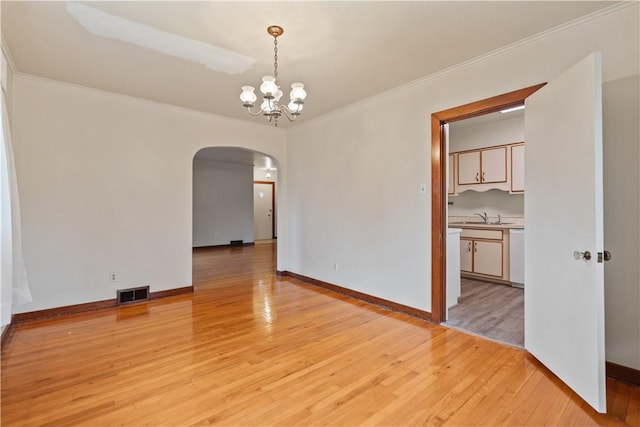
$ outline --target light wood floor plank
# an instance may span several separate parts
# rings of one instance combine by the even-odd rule
[[[618,382],[608,381],[609,415],[597,414],[525,351],[466,334],[336,294],[293,279],[275,277],[275,244],[263,244],[250,247],[194,250],[194,293],[128,306],[19,324],[2,355],[2,426],[123,426],[380,425],[637,425],[640,418],[639,389]]]

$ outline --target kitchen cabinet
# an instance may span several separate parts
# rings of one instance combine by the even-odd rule
[[[460,239],[460,271],[473,272],[473,240],[465,239]]]
[[[462,273],[472,277],[481,277],[509,281],[508,240],[509,239],[505,239],[505,230],[497,229],[480,229],[464,228],[461,233],[460,242],[460,269]]]
[[[481,166],[480,151],[473,151],[469,152],[464,152],[458,153],[458,168],[457,173],[458,177],[457,182],[458,185],[463,185],[476,184],[480,183],[480,172]]]
[[[503,183],[507,182],[507,146],[470,151],[458,152],[457,185],[469,185],[499,183]]]
[[[511,184],[510,191],[513,193],[520,193],[524,192],[524,178],[525,156],[525,147],[523,143],[519,145],[513,145],[510,147],[511,159]]]
[[[461,238],[460,243],[460,269],[467,272],[502,277],[503,257],[503,246],[501,241],[499,242],[476,240]]]
[[[484,241],[474,241],[473,268],[473,272],[480,274],[484,274],[502,277],[502,269],[503,247],[502,242]]]
[[[498,147],[500,148],[487,149],[481,150],[481,183],[492,183],[507,182],[507,147]]]

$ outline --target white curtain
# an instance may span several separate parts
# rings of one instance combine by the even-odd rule
[[[1,286],[1,309],[0,318],[2,327],[10,323],[13,307],[32,301],[32,297],[29,289],[24,261],[22,254],[22,246],[20,216],[17,182],[16,178],[11,138],[6,102],[3,89],[2,94],[2,131],[0,135],[2,139],[2,147],[0,155],[0,195],[1,199],[0,220],[1,255],[0,273],[2,281]]]

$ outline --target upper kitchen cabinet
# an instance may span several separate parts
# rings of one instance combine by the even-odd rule
[[[483,184],[487,184],[503,182],[507,182],[507,147],[500,147],[481,150],[458,153],[458,185]]]
[[[524,184],[525,148],[524,144],[519,144],[510,146],[511,160],[511,184],[510,191],[513,193],[524,193]]]
[[[473,151],[467,152],[458,153],[457,184],[460,185],[468,185],[480,183],[481,160],[480,155],[480,151]]]
[[[448,124],[448,138],[449,154],[456,154],[455,167],[454,194],[460,194],[468,190],[481,192],[496,189],[513,194],[521,194],[524,190],[522,168],[518,162],[524,159],[523,148],[518,148],[512,153],[511,146],[524,146],[524,110],[503,112],[496,112],[455,122]],[[516,180],[512,190],[512,177]],[[515,163],[512,168],[512,158]]]
[[[483,191],[495,188],[508,190],[507,181],[507,146],[461,152],[457,153],[458,162],[457,167],[457,192],[471,189],[478,191]]]
[[[503,183],[507,181],[507,151],[506,147],[499,147],[501,148],[486,149],[481,151],[481,174],[480,178],[482,183]]]

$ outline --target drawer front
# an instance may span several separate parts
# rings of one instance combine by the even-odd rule
[[[503,240],[503,230],[474,229],[464,228],[461,233],[461,238],[479,239],[496,240]]]

